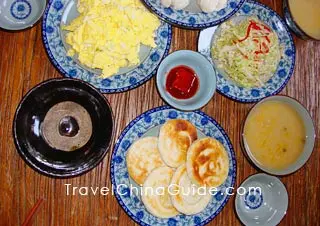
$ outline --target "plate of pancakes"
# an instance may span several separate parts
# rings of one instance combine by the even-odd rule
[[[114,193],[120,205],[129,216],[137,223],[141,225],[204,225],[214,219],[226,204],[230,197],[227,193],[227,189],[234,186],[236,177],[236,160],[232,145],[228,136],[222,127],[213,119],[201,111],[187,112],[180,111],[167,106],[162,106],[150,110],[142,114],[132,121],[123,131],[117,141],[111,158],[111,177]]]

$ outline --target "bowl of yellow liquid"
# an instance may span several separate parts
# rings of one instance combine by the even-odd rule
[[[264,99],[254,106],[248,114],[243,127],[242,136],[242,145],[245,152],[249,159],[260,169],[270,174],[277,175],[285,175],[290,174],[298,170],[306,163],[313,151],[315,142],[315,128],[311,117],[309,113],[299,102],[292,98],[285,96],[273,96]]]
[[[287,24],[294,33],[299,37],[305,39],[309,39],[316,40],[320,41],[320,0],[283,0],[283,9],[285,20]]]

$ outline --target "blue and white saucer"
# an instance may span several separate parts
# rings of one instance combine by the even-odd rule
[[[78,15],[76,6],[77,4],[77,0],[50,0],[50,1],[44,15],[42,26],[42,36],[45,48],[51,61],[54,65],[64,76],[83,80],[91,84],[104,93],[114,93],[126,91],[135,88],[149,80],[155,73],[162,59],[168,54],[171,43],[172,33],[172,29],[169,24],[162,22],[156,33],[155,39],[157,46],[156,48],[141,48],[140,53],[141,64],[133,68],[122,68],[117,75],[104,79],[99,77],[99,73],[95,70],[91,70],[83,66],[73,58],[67,56],[67,53],[63,38],[65,34],[61,31],[60,26],[67,23]]]
[[[13,31],[22,30],[31,27],[40,19],[44,12],[46,7],[46,0],[5,0],[0,2],[0,28]]]
[[[281,181],[276,177],[265,174],[256,174],[246,179],[241,185],[238,189],[238,192],[236,197],[235,202],[236,211],[242,223],[247,226],[254,226],[259,225],[270,226],[274,226],[280,223],[281,219],[285,216],[288,206],[288,195],[285,187]]]
[[[150,8],[156,15],[165,21],[172,24],[176,26],[182,27],[190,29],[201,29],[206,28],[217,25],[223,22],[229,18],[237,12],[241,6],[246,0],[227,0],[227,6],[219,11],[215,11],[211,13],[207,13],[201,12],[200,8],[194,3],[192,3],[197,1],[191,1],[190,5],[186,9],[182,10],[176,10],[171,7],[167,8],[162,5],[160,0],[143,0],[146,6]]]
[[[155,108],[144,113],[129,123],[129,124],[123,131],[117,141],[111,158],[111,179],[115,195],[120,205],[129,216],[137,223],[141,225],[150,225],[154,226],[167,225],[205,225],[216,217],[221,211],[226,204],[230,197],[227,193],[229,193],[230,187],[233,187],[236,179],[236,160],[232,145],[226,133],[220,125],[212,118],[201,111],[187,112],[179,111],[167,106]],[[224,184],[217,188],[218,192],[213,196],[211,201],[208,205],[205,210],[198,214],[188,216],[181,214],[175,217],[167,219],[161,219],[154,216],[148,212],[141,200],[139,194],[130,191],[130,185],[137,187],[129,176],[126,161],[126,153],[133,142],[142,137],[149,136],[158,136],[161,125],[163,125],[167,120],[179,118],[188,120],[197,127],[199,137],[213,137],[218,140],[224,145],[229,157],[229,173],[227,179]]]
[[[240,102],[248,103],[257,102],[266,97],[277,94],[284,88],[290,79],[293,73],[295,64],[295,54],[296,52],[294,43],[291,35],[285,23],[275,11],[264,5],[255,1],[247,0],[233,17],[244,16],[257,16],[262,21],[275,31],[278,36],[283,54],[276,71],[272,78],[263,85],[265,86],[254,88],[244,88],[239,86],[229,79],[222,75],[223,73],[219,72],[217,76],[217,91],[227,97]],[[213,63],[211,53],[212,41],[216,33],[218,27],[213,27],[201,31],[198,44],[198,51],[208,58]]]

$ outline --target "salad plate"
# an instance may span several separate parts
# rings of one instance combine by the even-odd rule
[[[142,114],[128,124],[121,134],[116,143],[111,159],[111,169],[110,174],[115,195],[120,205],[129,216],[137,223],[141,225],[205,225],[216,217],[221,211],[226,204],[230,197],[226,192],[227,187],[233,187],[236,179],[236,160],[232,145],[228,136],[222,127],[212,118],[201,111],[185,112],[177,110],[168,106],[162,106],[150,110]],[[229,172],[226,180],[222,185],[217,188],[218,192],[214,195],[206,208],[200,213],[193,215],[186,215],[180,214],[171,218],[158,218],[149,213],[142,202],[141,197],[139,193],[131,192],[130,187],[137,187],[129,175],[126,160],[126,155],[131,144],[140,138],[151,136],[157,136],[162,125],[169,120],[178,118],[187,120],[193,124],[197,129],[198,137],[212,137],[218,140],[224,146],[229,158]]]
[[[226,76],[224,71],[219,69],[218,68],[212,54],[211,50],[216,37],[218,36],[221,30],[221,26],[209,28],[201,31],[198,44],[198,51],[208,58],[208,60],[212,62],[217,71],[217,91],[220,93],[233,100],[246,103],[257,102],[266,97],[277,94],[284,88],[290,79],[293,73],[295,64],[295,46],[291,35],[284,22],[277,13],[268,7],[260,3],[249,0],[244,3],[235,15],[232,20],[236,20],[236,18],[250,17],[254,17],[269,27],[277,36],[279,44],[280,56],[279,62],[274,73],[272,73],[272,77],[267,80],[262,86],[250,87],[244,87],[237,84]]]
[[[72,0],[50,0],[47,7],[43,18],[42,27],[42,38],[49,58],[56,68],[66,77],[80,79],[89,83],[97,88],[103,93],[114,93],[123,92],[137,87],[151,78],[155,73],[162,59],[168,54],[171,43],[172,33],[172,29],[170,25],[164,22],[162,22],[155,35],[155,40],[157,47],[148,49],[141,47],[139,55],[140,55],[141,63],[133,68],[124,68],[120,69],[119,73],[107,78],[103,78],[99,76],[99,71],[91,69],[91,70],[83,66],[75,59],[67,55],[67,49],[64,40],[64,33],[62,30],[61,26],[77,16],[76,3],[78,1]]]
[[[167,22],[173,25],[185,28],[192,29],[201,29],[211,27],[219,24],[223,22],[229,18],[237,12],[245,1],[245,0],[227,0],[227,6],[219,11],[215,11],[210,13],[201,12],[200,10],[176,10],[171,7],[167,7],[163,6],[159,0],[143,0],[146,6],[150,8],[150,10],[154,12],[158,17]]]

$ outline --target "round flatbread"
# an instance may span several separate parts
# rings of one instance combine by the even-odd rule
[[[229,160],[228,155],[223,145],[215,139],[207,137],[207,138],[200,139],[194,142],[190,147],[187,154],[187,164],[186,164],[188,175],[192,182],[200,186],[217,187],[224,183],[227,178],[229,169]]]
[[[158,150],[158,137],[146,137],[138,140],[131,145],[126,156],[127,167],[130,176],[137,184],[142,185],[149,174],[152,170],[161,166],[165,165],[161,158],[160,154]]]
[[[173,207],[168,190],[168,187],[170,184],[171,179],[174,173],[174,171],[172,168],[165,166],[156,169],[151,172],[147,178],[142,188],[142,196],[141,194],[142,201],[149,212],[155,216],[161,218],[168,218],[176,216],[179,212]]]
[[[167,165],[174,168],[178,167],[186,162],[186,155],[187,151],[190,146],[197,138],[197,132],[196,128],[193,124],[186,120],[180,119],[176,119],[174,120],[169,120],[161,127],[159,137],[159,150],[163,160]]]
[[[192,183],[192,182],[188,176],[185,163],[177,169],[172,178],[171,183],[169,187],[169,192],[172,202],[173,206],[180,212],[187,215],[191,215],[199,213],[203,211],[211,200],[211,196],[204,186],[201,188]]]

